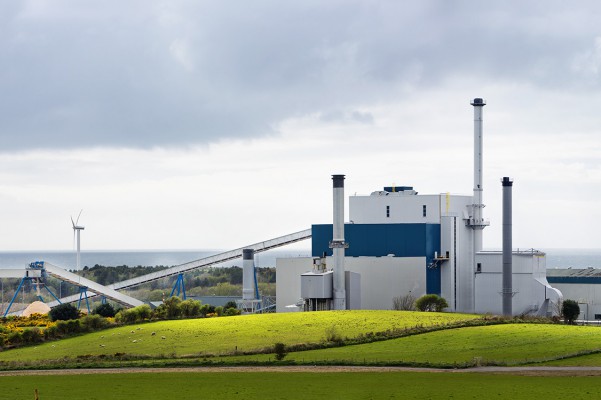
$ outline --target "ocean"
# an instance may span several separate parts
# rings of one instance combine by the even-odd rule
[[[222,252],[222,250],[202,250],[194,251],[190,250],[144,251],[81,251],[81,266],[93,267],[94,265],[113,266],[125,265],[130,266],[168,266],[179,265]],[[75,269],[76,257],[74,251],[20,251],[18,252],[0,252],[0,268],[20,268],[34,261],[46,261],[52,264],[68,269]],[[601,249],[546,249],[547,259],[547,268],[601,268]],[[255,254],[255,264],[259,267],[274,267],[276,258],[301,257],[310,256],[310,250],[297,249],[293,250],[273,250]],[[220,266],[241,266],[241,259],[222,264]]]

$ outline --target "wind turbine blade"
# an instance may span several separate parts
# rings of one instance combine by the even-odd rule
[[[81,209],[79,214],[78,215],[77,220],[76,218],[76,223],[78,226],[78,222],[81,215],[83,211],[83,209]]]
[[[71,220],[73,228],[75,228],[75,222],[74,222],[72,217],[71,216]]]

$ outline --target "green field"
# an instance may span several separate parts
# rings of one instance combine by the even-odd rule
[[[385,311],[343,311],[337,312],[294,313],[254,315],[222,318],[212,318],[166,321],[120,327],[63,340],[7,351],[0,353],[0,361],[16,361],[47,360],[84,355],[112,355],[116,353],[157,356],[219,354],[240,351],[252,351],[270,347],[278,341],[288,345],[323,342],[327,334],[333,331],[343,338],[352,338],[362,335],[396,329],[412,328],[418,326],[443,325],[480,318],[479,316],[462,314]]]
[[[385,364],[427,364],[441,367],[479,363],[483,365],[517,365],[561,358],[585,352],[601,350],[601,329],[597,327],[589,327],[542,324],[504,324],[496,325],[444,330],[384,341],[358,345],[291,353],[285,358],[303,363],[325,362],[348,364],[380,363]],[[601,365],[601,354],[581,358],[591,360],[590,365]],[[240,361],[245,359],[266,360],[274,355],[257,356],[235,357]],[[564,360],[562,365],[583,365],[578,362],[579,357],[571,360]]]
[[[343,339],[374,337],[382,339],[378,332],[398,333],[407,328],[412,335],[367,343],[288,353],[282,363],[301,364],[371,364],[452,367],[466,367],[479,364],[520,365],[537,362],[541,365],[601,366],[601,354],[578,355],[599,352],[601,348],[601,328],[531,323],[502,323],[495,325],[457,327],[459,323],[481,319],[476,315],[382,311],[298,313],[167,321],[125,326],[28,347],[0,352],[0,362],[9,361],[2,368],[42,368],[130,366],[182,366],[209,363],[235,364],[274,363],[274,354],[232,355],[236,351],[254,351],[271,347],[277,342],[293,345],[325,342],[328,335]],[[439,372],[364,371],[358,372],[323,369],[287,372],[250,366],[248,372],[209,369],[134,373],[90,373],[83,369],[81,374],[67,375],[47,373],[13,376],[0,372],[0,399],[31,399],[36,388],[41,399],[133,399],[197,398],[208,399],[322,399],[326,397],[352,399],[446,399],[450,398],[475,399],[493,396],[497,398],[530,399],[535,395],[558,399],[585,399],[601,396],[601,377],[569,372],[577,376],[544,375],[524,376],[508,373],[459,372],[455,369]],[[114,358],[115,352],[127,355],[126,359]]]
[[[32,399],[36,387],[42,400],[92,399],[99,400],[163,399],[301,399],[306,400],[330,398],[335,399],[447,399],[451,398],[466,399],[497,398],[502,399],[530,399],[540,396],[555,399],[588,399],[601,397],[601,378],[585,376],[514,376],[501,374],[459,373],[393,372],[288,373],[276,372],[221,372],[213,373],[169,372],[165,373],[90,374],[51,376],[0,376],[0,399]]]

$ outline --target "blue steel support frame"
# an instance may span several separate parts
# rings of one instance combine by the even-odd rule
[[[58,297],[45,285],[44,286],[44,287],[49,294],[50,292],[50,294],[59,304],[63,304],[62,303]]]
[[[170,297],[174,296],[176,289],[177,291],[177,296],[180,296],[180,293],[183,293],[183,300],[186,300],[187,298],[185,290],[184,279],[184,274],[180,272],[177,279],[171,292]]]
[[[87,287],[83,286],[80,286],[79,289],[80,295],[77,307],[79,309],[81,304],[82,298],[85,298],[85,300],[88,312],[89,313],[91,312],[90,309],[87,293]]]
[[[25,281],[32,279],[28,277],[23,277],[20,282],[19,285],[4,314],[3,317],[6,317],[8,314],[21,289]]]
[[[255,293],[255,297],[257,300],[261,300],[261,299],[258,288],[258,284],[256,268],[257,267],[253,268],[254,276]],[[259,301],[257,309],[260,310],[262,309],[262,305]]]

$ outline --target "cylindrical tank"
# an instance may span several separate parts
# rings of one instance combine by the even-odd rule
[[[255,300],[255,280],[254,249],[243,249],[243,300]]]

